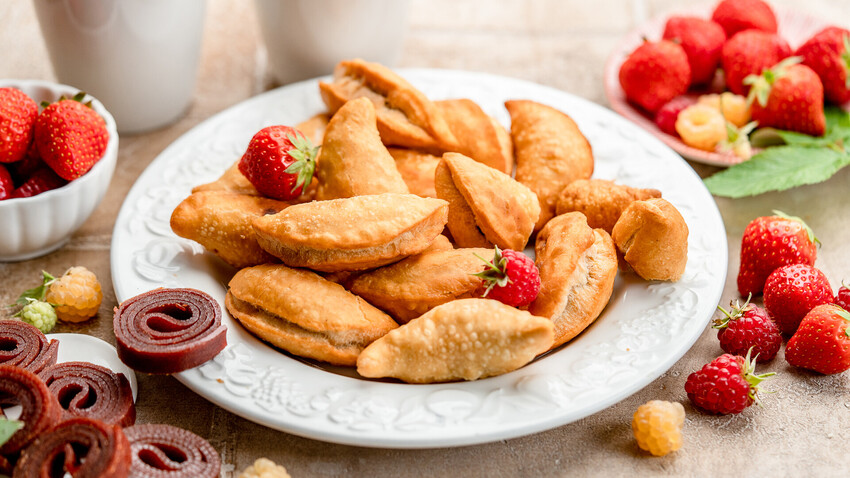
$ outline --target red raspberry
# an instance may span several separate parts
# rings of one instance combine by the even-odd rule
[[[481,296],[491,298],[513,307],[519,307],[526,306],[533,302],[539,293],[540,285],[539,271],[531,258],[520,252],[509,250],[501,251],[496,245],[493,262],[479,257],[489,266],[485,271],[475,274],[483,280],[482,287],[486,287]]]
[[[55,189],[64,185],[68,182],[61,178],[51,169],[45,166],[37,170],[20,186],[13,192],[13,197],[18,198],[35,196],[49,190]]]
[[[8,170],[2,165],[0,165],[0,201],[11,197],[15,189],[12,178]]]
[[[839,289],[834,299],[834,303],[848,311],[850,311],[850,288],[842,282],[842,285]]]
[[[758,389],[761,382],[768,377],[775,374],[774,372],[758,375],[754,374],[755,362],[750,360],[749,354],[745,357],[728,354],[724,354],[703,366],[700,370],[690,374],[685,384],[685,390],[690,400],[698,407],[710,413],[719,414],[738,414],[757,400]]]
[[[718,329],[718,337],[722,350],[728,354],[745,356],[751,348],[754,355],[754,361],[765,362],[774,358],[779,350],[782,341],[780,332],[777,326],[769,317],[766,310],[754,304],[750,304],[748,299],[743,306],[736,304],[729,312],[718,306],[725,316],[715,319],[713,327]]]
[[[674,136],[678,137],[679,135],[675,127],[676,121],[681,111],[698,102],[695,98],[688,96],[678,96],[663,105],[655,115],[655,122],[661,131]]]
[[[834,299],[831,287],[824,273],[818,269],[807,264],[791,264],[776,269],[767,278],[764,289],[764,303],[768,312],[784,334],[792,334],[796,331],[803,317],[817,305],[833,303]]]

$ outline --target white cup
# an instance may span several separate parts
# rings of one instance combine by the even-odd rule
[[[267,51],[271,72],[277,82],[285,84],[332,73],[334,66],[341,60],[357,58],[393,66],[398,59],[407,27],[408,0],[256,0],[258,15]]]
[[[97,97],[113,115],[120,133],[135,133],[162,127],[179,119],[190,106],[197,74],[205,8],[205,0],[34,0],[39,23],[55,73],[60,82],[74,86]]]

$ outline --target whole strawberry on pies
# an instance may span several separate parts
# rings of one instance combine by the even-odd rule
[[[472,274],[482,279],[484,290],[481,296],[496,300],[513,307],[523,307],[528,305],[536,299],[540,289],[541,282],[539,272],[533,260],[524,254],[513,250],[500,250],[496,245],[493,261],[488,260],[478,257],[488,265],[483,272]]]
[[[688,62],[688,57],[681,45],[669,40],[663,40],[658,42],[646,41],[629,55],[620,68],[619,75],[619,81],[627,98],[649,112],[654,113],[671,100],[687,91],[691,81],[691,69]]]
[[[246,151],[239,162],[239,170],[256,188],[259,192],[268,197],[281,200],[293,200],[300,196],[304,187],[310,184],[315,170],[318,148],[298,130],[288,126],[276,125],[264,128],[253,136]]]

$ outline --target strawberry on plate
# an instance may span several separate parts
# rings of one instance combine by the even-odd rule
[[[730,37],[743,30],[754,29],[772,33],[777,32],[777,23],[776,16],[770,5],[762,0],[722,0],[715,8],[712,14],[712,20],[720,25],[724,30],[727,36]]]
[[[756,218],[746,226],[742,239],[740,266],[737,281],[739,293],[744,297],[761,293],[766,279],[776,269],[784,265],[799,263],[813,265],[816,259],[818,242],[813,232],[800,218],[790,216],[775,210],[774,215]]]
[[[776,34],[757,30],[747,30],[736,34],[726,41],[721,52],[721,64],[725,75],[726,87],[735,94],[748,95],[749,87],[744,83],[744,79],[751,74],[760,75],[764,69],[772,67],[791,54],[791,49],[787,42]]]
[[[765,309],[749,302],[749,297],[742,307],[738,302],[728,312],[718,305],[718,309],[725,315],[713,321],[713,327],[718,329],[718,338],[722,350],[728,354],[745,356],[752,349],[753,360],[759,362],[765,362],[774,358],[780,348],[782,340],[780,331]]]
[[[843,372],[850,369],[850,312],[838,306],[826,304],[814,308],[805,316],[795,334],[789,339],[786,349],[785,357],[791,365],[812,370],[824,374],[834,374]]]
[[[814,136],[821,136],[825,133],[826,125],[823,103],[823,86],[816,72],[807,66],[799,64],[801,57],[790,57],[758,75],[751,75],[744,79],[744,83],[751,86],[748,99],[752,106],[752,118],[762,127],[770,127],[797,132]]]
[[[38,116],[35,123],[35,143],[40,157],[62,178],[69,181],[73,180],[88,172],[103,155],[107,145],[109,134],[104,120],[87,104],[82,103],[86,93],[80,92],[71,99],[60,98],[58,102],[47,105]]]
[[[319,148],[312,145],[311,141],[298,130],[288,126],[277,125],[264,128],[253,136],[245,153],[239,163],[238,169],[256,188],[261,193],[268,197],[281,200],[292,200],[301,195],[303,187],[310,184],[316,167],[316,156]]]
[[[776,323],[781,331],[786,334],[793,334],[803,318],[810,310],[819,305],[833,303],[834,299],[831,287],[824,273],[818,269],[808,264],[790,264],[776,269],[768,277],[764,286],[764,303],[770,316]]]
[[[697,17],[677,16],[670,16],[666,22],[663,34],[664,39],[671,40],[680,44],[686,53],[691,71],[691,85],[701,85],[709,83],[713,80],[720,61],[721,50],[726,39],[726,35],[720,25],[712,21]]]
[[[738,414],[758,400],[759,385],[768,377],[776,374],[772,372],[759,375],[755,375],[755,361],[751,359],[749,354],[745,357],[737,355],[723,354],[704,366],[698,371],[691,373],[686,380],[685,389],[689,399],[699,408],[712,414]]]
[[[690,85],[691,73],[687,55],[681,45],[668,40],[664,40],[657,42],[646,41],[631,53],[619,69],[619,82],[627,98],[649,112],[654,113],[666,103],[687,91]]]
[[[482,296],[491,298],[513,307],[525,307],[535,300],[539,292],[541,283],[538,269],[533,260],[521,252],[510,250],[501,250],[496,245],[493,261],[491,261],[478,257],[487,264],[487,269],[474,275],[482,279],[484,288]]]
[[[18,89],[5,87],[0,89],[0,163],[10,163],[18,161],[24,158],[33,139],[33,128],[38,112],[38,106],[30,97]]]
[[[850,101],[850,31],[839,27],[827,27],[813,36],[797,49],[794,55],[802,57],[802,63],[816,72],[822,82],[825,100],[839,105]]]

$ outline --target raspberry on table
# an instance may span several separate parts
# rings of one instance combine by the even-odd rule
[[[686,108],[679,113],[675,125],[676,130],[684,143],[695,148],[713,152],[718,144],[727,138],[726,120],[718,109],[702,104],[697,103]]]
[[[751,350],[754,356],[753,360],[759,362],[767,362],[775,357],[781,345],[782,339],[778,326],[769,316],[765,309],[749,302],[749,297],[744,305],[736,304],[728,312],[718,305],[718,309],[725,315],[714,320],[713,327],[718,329],[718,337],[722,351],[730,354],[744,356]]]
[[[102,288],[95,274],[84,267],[78,266],[67,270],[64,275],[53,281],[49,284],[44,300],[54,305],[58,319],[69,322],[78,322],[86,320],[96,315],[102,301]]]
[[[699,408],[707,412],[717,414],[738,414],[758,400],[758,392],[760,383],[776,373],[772,372],[758,375],[754,374],[755,364],[749,354],[745,357],[728,354],[723,354],[707,364],[697,371],[689,375],[685,384],[685,390],[690,400]]]
[[[680,403],[657,400],[652,400],[638,407],[633,416],[632,425],[632,430],[639,447],[655,456],[663,456],[682,447],[682,428],[684,423],[685,413],[684,407]]]
[[[22,321],[30,324],[36,327],[43,333],[49,333],[55,326],[57,319],[57,315],[52,305],[46,302],[30,299],[26,305],[16,314]]]

